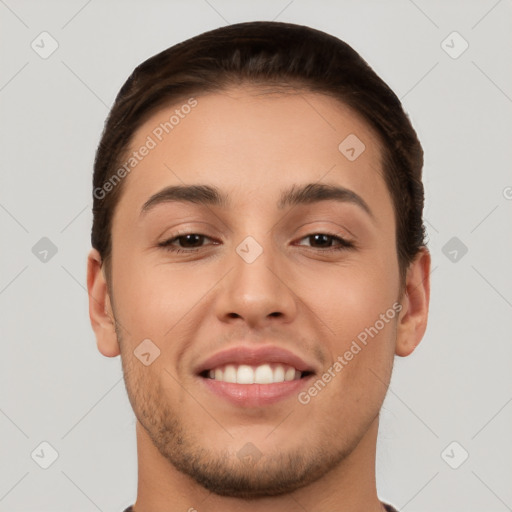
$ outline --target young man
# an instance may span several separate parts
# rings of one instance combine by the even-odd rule
[[[207,32],[172,47],[141,64],[123,86],[109,115],[96,157],[94,173],[94,220],[88,266],[89,312],[99,351],[107,357],[121,356],[126,388],[136,417],[139,480],[136,503],[126,511],[143,512],[196,511],[305,511],[373,512],[395,509],[379,500],[376,492],[375,458],[379,413],[391,376],[394,356],[409,356],[425,334],[428,313],[430,256],[424,242],[422,169],[423,151],[398,99],[353,49],[337,38],[301,25],[252,21]]]

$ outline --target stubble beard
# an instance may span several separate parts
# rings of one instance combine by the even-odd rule
[[[161,455],[179,471],[188,476],[204,488],[211,492],[221,496],[254,500],[260,498],[289,494],[312,483],[321,478],[341,463],[354,450],[360,439],[353,439],[349,446],[332,446],[323,441],[307,446],[298,442],[296,449],[285,452],[276,450],[271,453],[263,453],[256,461],[238,457],[235,449],[216,450],[208,445],[206,440],[200,439],[187,431],[178,411],[174,411],[166,400],[166,393],[159,380],[151,381],[155,376],[148,367],[138,364],[131,350],[123,351],[125,343],[116,324],[116,331],[120,347],[125,385],[130,402],[138,420]],[[228,440],[233,439],[226,433]]]

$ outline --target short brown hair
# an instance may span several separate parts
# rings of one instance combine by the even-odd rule
[[[360,55],[346,43],[331,35],[306,26],[287,23],[262,21],[234,24],[203,33],[171,47],[145,61],[136,68],[119,91],[106,122],[94,161],[92,246],[100,252],[108,280],[110,275],[111,237],[112,218],[123,188],[121,182],[107,194],[96,194],[112,178],[118,168],[134,134],[148,116],[159,108],[198,94],[226,90],[229,86],[242,84],[268,86],[283,90],[292,88],[325,94],[335,98],[363,117],[381,141],[384,178],[393,202],[396,224],[397,253],[402,288],[408,266],[425,243],[425,230],[422,219],[424,192],[422,181],[423,150],[409,119],[396,95],[377,75]]]

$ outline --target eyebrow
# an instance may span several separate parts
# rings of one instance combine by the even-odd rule
[[[351,190],[337,185],[316,183],[311,183],[301,186],[295,185],[282,193],[277,204],[278,209],[282,210],[287,207],[292,207],[304,204],[309,204],[329,200],[353,204],[361,208],[373,219],[375,218],[370,208],[363,198]],[[208,185],[176,185],[166,187],[153,195],[142,205],[141,216],[159,204],[173,202],[186,202],[204,205],[225,207],[230,204],[229,197],[216,187]]]

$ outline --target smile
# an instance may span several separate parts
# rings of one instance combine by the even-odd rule
[[[298,380],[310,372],[302,372],[290,365],[265,363],[256,366],[244,364],[228,364],[205,371],[203,375],[216,381],[241,384],[245,385],[260,384],[272,384]]]

